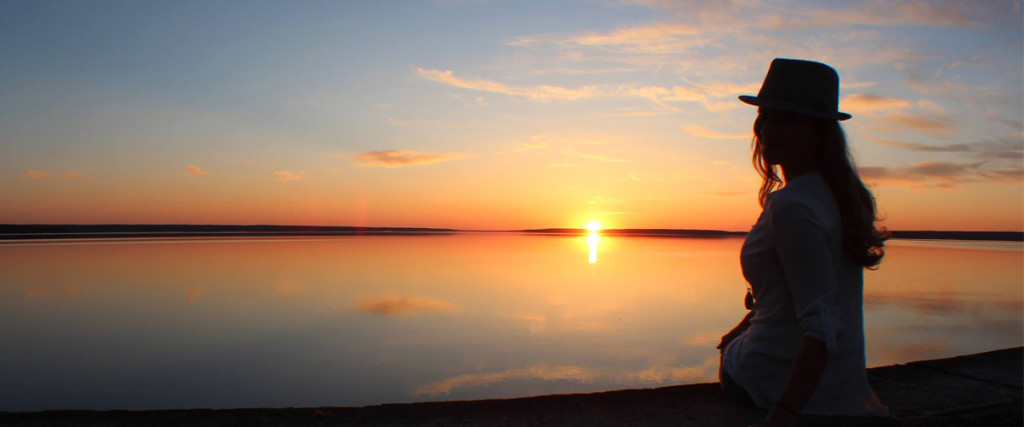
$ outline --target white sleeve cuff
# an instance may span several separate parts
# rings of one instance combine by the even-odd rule
[[[837,307],[830,307],[824,304],[820,304],[817,310],[811,312],[801,318],[800,325],[802,335],[807,335],[820,340],[825,343],[828,354],[832,355],[838,352],[838,338],[845,331],[846,327],[840,320],[841,310]]]

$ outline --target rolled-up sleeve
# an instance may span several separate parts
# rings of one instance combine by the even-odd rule
[[[836,294],[838,282],[833,265],[833,256],[825,232],[817,221],[808,207],[797,203],[788,203],[773,209],[771,220],[776,247],[791,296],[795,313],[800,323],[801,333],[823,341],[830,355],[838,352],[838,338],[846,329],[841,320],[841,311],[836,302]]]

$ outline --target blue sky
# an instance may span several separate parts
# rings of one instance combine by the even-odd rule
[[[793,57],[829,62],[842,76],[841,109],[855,116],[844,125],[866,181],[870,183],[891,226],[904,229],[1019,229],[1023,228],[1024,63],[1020,1],[711,2],[605,1],[209,2],[4,2],[0,16],[0,197],[16,202],[0,216],[0,222],[306,223],[507,228],[580,225],[594,219],[612,226],[746,229],[757,215],[757,178],[749,164],[750,125],[755,110],[735,100],[738,94],[755,94],[772,57]]]

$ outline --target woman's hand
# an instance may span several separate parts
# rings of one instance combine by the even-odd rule
[[[715,347],[718,349],[723,350],[726,345],[749,328],[750,324],[750,319],[753,315],[752,310],[741,320],[739,324],[722,337],[719,344]]]
[[[716,349],[724,350],[725,346],[730,342],[741,334],[742,334],[742,331],[738,330],[738,327],[730,331],[726,334],[721,337],[720,343],[716,347]]]

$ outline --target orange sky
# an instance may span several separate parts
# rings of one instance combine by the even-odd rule
[[[874,191],[888,227],[903,230],[1024,230],[1024,63],[1020,0],[967,5],[954,2],[796,3],[790,4],[620,1],[595,3],[545,2],[527,7],[515,2],[446,2],[393,5],[267,5],[239,10],[237,4],[111,5],[117,14],[84,5],[18,6],[10,11],[22,24],[0,29],[0,47],[6,66],[0,69],[0,223],[83,223],[300,224],[509,229],[582,226],[595,219],[607,228],[687,228],[747,230],[756,219],[758,178],[750,165],[750,129],[756,110],[736,100],[736,95],[756,93],[772,57],[793,57],[824,61],[838,69],[842,81],[840,109],[855,116],[843,124],[864,178]]]

